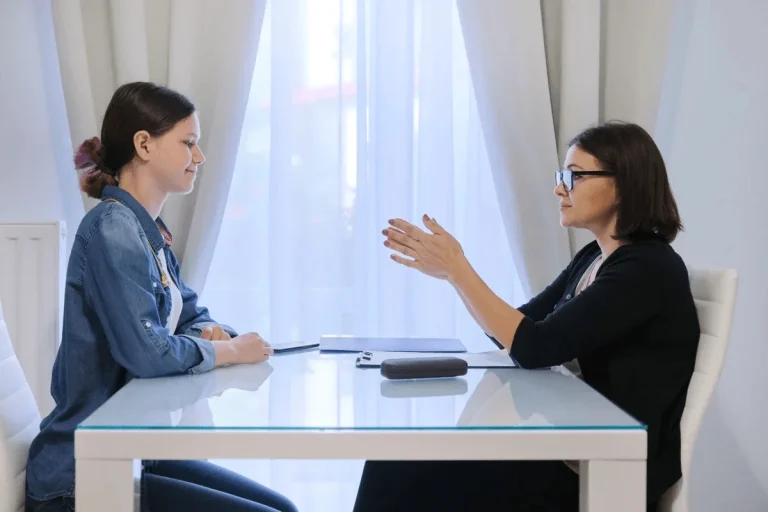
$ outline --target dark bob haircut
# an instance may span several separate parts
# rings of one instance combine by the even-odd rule
[[[567,146],[576,146],[593,156],[603,169],[615,172],[618,201],[617,224],[615,238],[630,242],[651,237],[658,237],[670,243],[683,228],[675,199],[672,193],[662,155],[652,138],[643,128],[635,124],[617,121],[611,121],[606,123],[586,129],[571,140]]]

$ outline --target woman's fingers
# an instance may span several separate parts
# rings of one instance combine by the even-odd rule
[[[432,235],[423,231],[417,227],[401,219],[389,220],[389,224],[393,227],[387,229],[384,234],[393,238],[399,242],[410,246],[405,237],[410,238],[418,242],[426,243],[431,240]],[[422,219],[426,228],[433,234],[448,235],[449,233],[434,219],[425,214]]]
[[[391,226],[389,227],[384,229],[382,233],[387,234],[391,233],[398,234],[405,237],[411,238],[411,237],[401,230]]]
[[[431,218],[425,214],[423,217],[424,224],[432,233],[437,234],[447,234],[446,230],[433,218]]]
[[[418,262],[410,259],[404,258],[396,254],[390,254],[390,258],[396,262],[408,267],[418,269]]]
[[[420,242],[416,240],[404,233],[396,229],[389,228],[383,230],[382,234],[386,236],[390,242],[395,242],[402,246],[408,247],[418,252],[420,246]]]
[[[419,228],[401,219],[391,219],[388,223],[392,226],[400,230],[415,240],[419,241],[428,236],[426,233]]]
[[[385,246],[415,260],[417,256],[417,252],[411,248],[394,241],[391,239],[387,239],[384,243]]]

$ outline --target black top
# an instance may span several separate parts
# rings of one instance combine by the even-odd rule
[[[519,309],[526,317],[520,324],[513,341],[510,355],[524,368],[538,368],[558,365],[578,358],[584,381],[635,418],[647,426],[648,453],[647,496],[649,504],[656,502],[681,476],[681,451],[680,424],[689,383],[693,372],[700,332],[699,324],[685,263],[669,244],[659,239],[648,239],[619,247],[602,264],[593,283],[576,296],[576,288],[581,277],[601,252],[595,241],[584,247],[550,286]]]

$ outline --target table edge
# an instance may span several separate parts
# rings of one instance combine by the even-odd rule
[[[647,431],[643,429],[563,430],[429,430],[409,431],[397,430],[381,431],[265,430],[189,430],[145,429],[123,430],[79,429],[75,433],[75,458],[95,460],[137,459],[184,460],[207,459],[356,459],[403,460],[645,460],[647,456]]]

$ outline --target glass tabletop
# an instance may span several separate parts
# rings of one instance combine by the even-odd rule
[[[222,368],[203,374],[151,379],[135,379],[125,386],[77,428],[118,430],[127,429],[333,430],[575,429],[646,429],[642,425],[566,370],[470,369],[468,374],[460,378],[404,381],[393,381],[382,377],[378,368],[362,369],[355,366],[356,355],[306,352],[274,356],[266,363]]]

